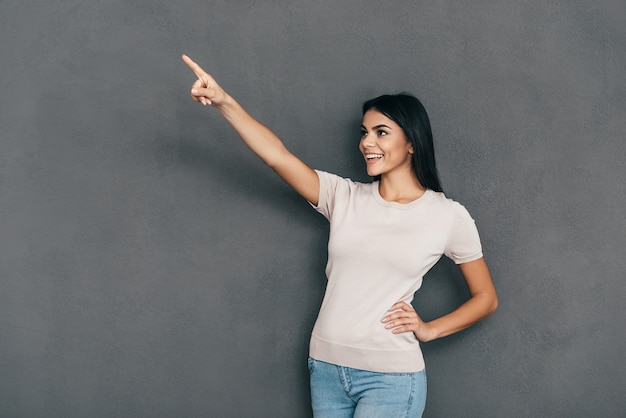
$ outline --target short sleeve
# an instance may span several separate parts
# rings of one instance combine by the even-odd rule
[[[459,203],[453,202],[452,206],[453,214],[452,226],[446,247],[444,252],[446,256],[453,260],[456,264],[460,264],[476,260],[483,256],[479,234],[473,219],[467,210]]]
[[[334,174],[318,170],[314,170],[317,174],[319,179],[320,185],[318,204],[314,205],[309,201],[310,205],[330,221],[337,198],[341,196],[345,196],[349,191],[349,186],[350,180],[341,177]]]

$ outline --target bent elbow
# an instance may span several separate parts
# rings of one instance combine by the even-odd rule
[[[494,295],[488,308],[488,315],[491,315],[496,312],[497,308],[498,310],[499,303],[497,295]]]

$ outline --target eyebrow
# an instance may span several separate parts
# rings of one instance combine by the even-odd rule
[[[391,130],[392,128],[388,126],[383,124],[381,124],[374,126],[372,129],[386,128]],[[367,130],[367,128],[363,125],[361,125],[361,128]]]

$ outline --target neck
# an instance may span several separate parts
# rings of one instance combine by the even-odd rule
[[[384,200],[402,203],[408,203],[417,199],[425,193],[425,189],[419,182],[413,171],[411,169],[410,173],[389,173],[382,175],[378,186],[379,190],[379,193]]]

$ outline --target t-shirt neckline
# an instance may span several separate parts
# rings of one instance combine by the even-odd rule
[[[404,210],[413,208],[421,204],[425,201],[428,196],[434,192],[430,189],[426,189],[422,195],[416,199],[410,202],[406,203],[402,203],[391,201],[387,201],[380,196],[379,187],[379,181],[371,182],[372,188],[372,194],[375,200],[381,205],[387,207],[392,207],[398,209]]]

